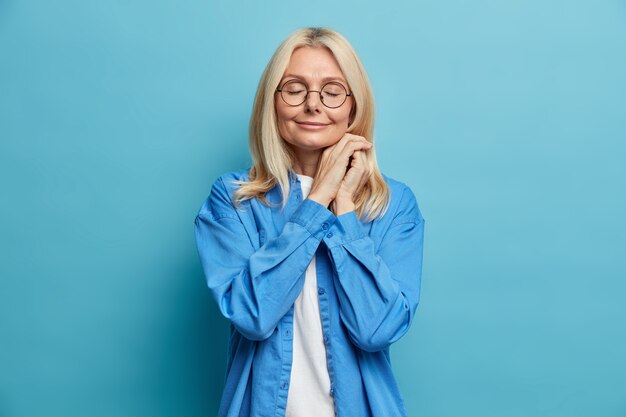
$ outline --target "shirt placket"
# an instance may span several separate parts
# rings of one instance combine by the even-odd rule
[[[331,314],[339,314],[332,311],[336,308],[336,298],[333,280],[333,269],[328,253],[328,249],[325,243],[321,242],[317,252],[318,296],[319,305],[326,356],[327,365],[330,381],[330,389],[329,393],[333,398],[333,403],[335,412],[335,416],[339,416],[338,407],[339,400],[335,381],[336,375],[332,341],[333,341],[332,331]]]
[[[281,373],[279,380],[276,409],[275,417],[284,417],[286,412],[293,357],[293,326],[294,306],[292,305],[290,309],[280,321],[279,326],[281,333],[280,337],[282,354]],[[294,174],[290,179],[290,185],[289,200],[285,209],[288,216],[293,212],[302,201],[302,196],[299,181]]]

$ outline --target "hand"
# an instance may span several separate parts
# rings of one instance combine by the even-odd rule
[[[370,149],[373,145],[364,138],[360,136],[346,133],[337,143],[324,149],[318,163],[317,170],[311,191],[307,197],[327,207],[336,197],[341,190],[341,202],[344,202],[346,197],[352,193],[355,186],[355,180],[358,184],[359,175],[364,175],[360,172],[367,163],[363,163],[364,155],[362,155],[363,160],[356,156],[352,159],[355,161],[351,163],[351,158],[356,151],[360,151],[364,152]],[[347,182],[343,182],[349,167],[351,171],[357,165],[356,171],[352,172]]]
[[[339,215],[355,210],[356,208],[354,201],[357,194],[360,190],[368,181],[372,173],[372,169],[366,156],[367,150],[358,150],[354,152],[351,161],[351,166],[348,170],[343,180],[336,197],[331,204],[333,213]]]

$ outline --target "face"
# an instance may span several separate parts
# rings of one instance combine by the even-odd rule
[[[275,95],[275,105],[279,132],[282,138],[298,151],[310,151],[323,149],[338,142],[346,132],[349,124],[350,115],[353,104],[353,96],[348,96],[342,106],[336,108],[329,108],[322,104],[319,93],[310,92],[303,103],[297,106],[289,106],[282,98],[278,91]],[[330,81],[336,81],[340,83],[350,92],[350,88],[339,66],[332,53],[326,48],[300,47],[293,52],[289,63],[279,84],[281,88],[285,82],[296,79],[303,81],[309,90],[320,91],[324,84]]]

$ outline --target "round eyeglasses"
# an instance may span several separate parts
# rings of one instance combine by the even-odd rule
[[[305,102],[310,92],[316,92],[320,94],[320,99],[323,105],[329,108],[337,108],[344,104],[348,96],[352,96],[352,93],[348,93],[345,87],[340,82],[329,82],[323,85],[321,90],[308,90],[306,84],[299,80],[291,80],[283,84],[282,88],[277,88],[275,92],[280,92],[282,100],[289,106],[298,106]]]

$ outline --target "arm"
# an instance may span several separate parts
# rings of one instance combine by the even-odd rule
[[[379,250],[376,250],[374,241],[367,235],[354,210],[337,216],[337,220],[330,230],[333,236],[323,238],[327,245],[336,270],[335,285],[340,304],[340,316],[354,344],[362,350],[373,352],[384,349],[404,335],[411,325],[419,300],[422,265],[424,222],[413,193],[408,187],[403,191],[400,207],[383,238]]]
[[[308,266],[325,232],[322,227],[330,227],[336,220],[334,214],[318,203],[307,199],[300,204],[277,237],[270,239],[256,251],[235,209],[221,177],[213,185],[209,196],[204,203],[194,221],[196,244],[208,286],[221,312],[237,329],[245,337],[252,340],[262,340],[271,336],[278,322],[290,308],[302,289],[304,272]]]

